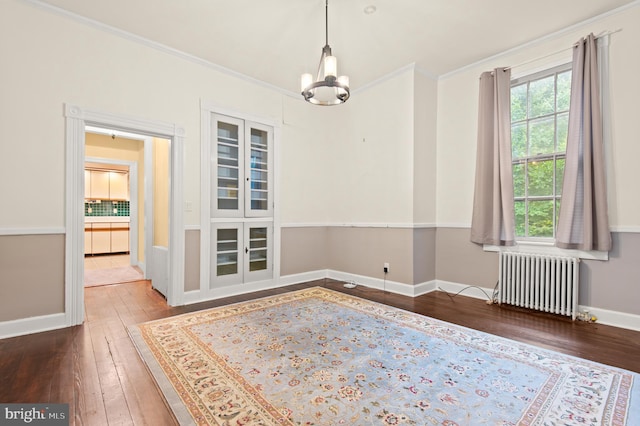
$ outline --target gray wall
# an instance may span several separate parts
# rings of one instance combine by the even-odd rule
[[[200,230],[189,230],[185,232],[185,270],[184,291],[194,291],[200,289]]]
[[[640,233],[612,233],[612,250],[609,254],[609,261],[600,261],[586,260],[580,263],[580,304],[610,310],[640,315]]]
[[[637,315],[640,315],[640,233],[617,233],[612,233],[613,247],[608,261],[583,260],[580,265],[580,277],[579,304],[592,307]],[[475,285],[487,288],[494,288],[498,278],[498,254],[493,252],[484,252],[481,246],[469,242],[469,228],[437,228],[436,276],[438,280],[448,281],[462,284]]]
[[[486,288],[494,288],[498,278],[498,254],[493,252],[485,252],[481,246],[470,242],[470,228],[438,228],[436,240],[436,276],[438,280],[471,285],[475,285]]]
[[[0,299],[2,308],[0,310],[0,321],[6,321],[53,314],[64,313],[64,302],[65,296],[64,281],[65,237],[63,233],[52,235],[8,235],[0,236]]]
[[[283,276],[312,271],[327,269],[381,279],[385,278],[383,271],[384,262],[389,264],[388,280],[412,285],[435,279],[435,229],[431,228],[426,229],[366,227],[328,227],[288,227],[282,229],[281,262],[281,272]]]

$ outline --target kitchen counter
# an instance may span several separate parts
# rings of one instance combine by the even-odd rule
[[[130,217],[126,216],[85,216],[85,223],[130,223]]]

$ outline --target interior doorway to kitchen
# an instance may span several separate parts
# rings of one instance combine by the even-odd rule
[[[85,230],[84,249],[84,286],[114,284],[148,279],[152,281],[152,286],[166,296],[166,283],[168,279],[167,257],[169,246],[169,212],[170,140],[112,129],[87,126],[85,136],[85,186],[84,209]],[[157,262],[158,256],[165,258]]]
[[[143,149],[144,141],[111,136],[88,132],[85,136],[85,156],[84,173],[85,183],[84,208],[84,287],[144,280],[144,273],[140,266],[138,254],[138,236],[139,230],[138,209],[138,163],[135,158],[136,152]],[[112,151],[104,151],[105,145]],[[127,160],[120,159],[124,157],[134,157]]]

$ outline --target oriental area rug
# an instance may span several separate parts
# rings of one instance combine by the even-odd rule
[[[149,322],[130,327],[131,337],[180,423],[203,425],[605,425],[640,425],[640,393],[637,388],[638,374],[538,348],[319,287]]]

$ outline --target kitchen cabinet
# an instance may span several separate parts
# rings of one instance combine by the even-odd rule
[[[90,199],[102,199],[106,200],[110,198],[109,191],[109,183],[110,179],[109,172],[92,170],[90,172]]]
[[[118,253],[129,252],[129,223],[111,223],[111,253]]]
[[[91,180],[91,171],[86,169],[84,171],[85,186],[84,191],[84,198],[86,199],[90,199],[91,193],[91,186],[90,188]]]
[[[85,224],[84,241],[84,249],[85,254],[93,254],[92,247],[92,228],[91,224]]]
[[[102,200],[129,200],[129,177],[127,172],[95,170],[89,170],[85,169],[85,199]]]
[[[109,222],[105,223],[102,222],[98,223],[85,223],[85,254],[97,254],[120,253],[126,253],[130,251],[129,246],[129,239],[130,229],[129,222]]]
[[[109,174],[109,181],[110,185],[109,194],[109,199],[114,200],[129,200],[128,179],[128,173],[111,171]]]
[[[92,254],[102,254],[111,252],[111,223],[92,223]]]

